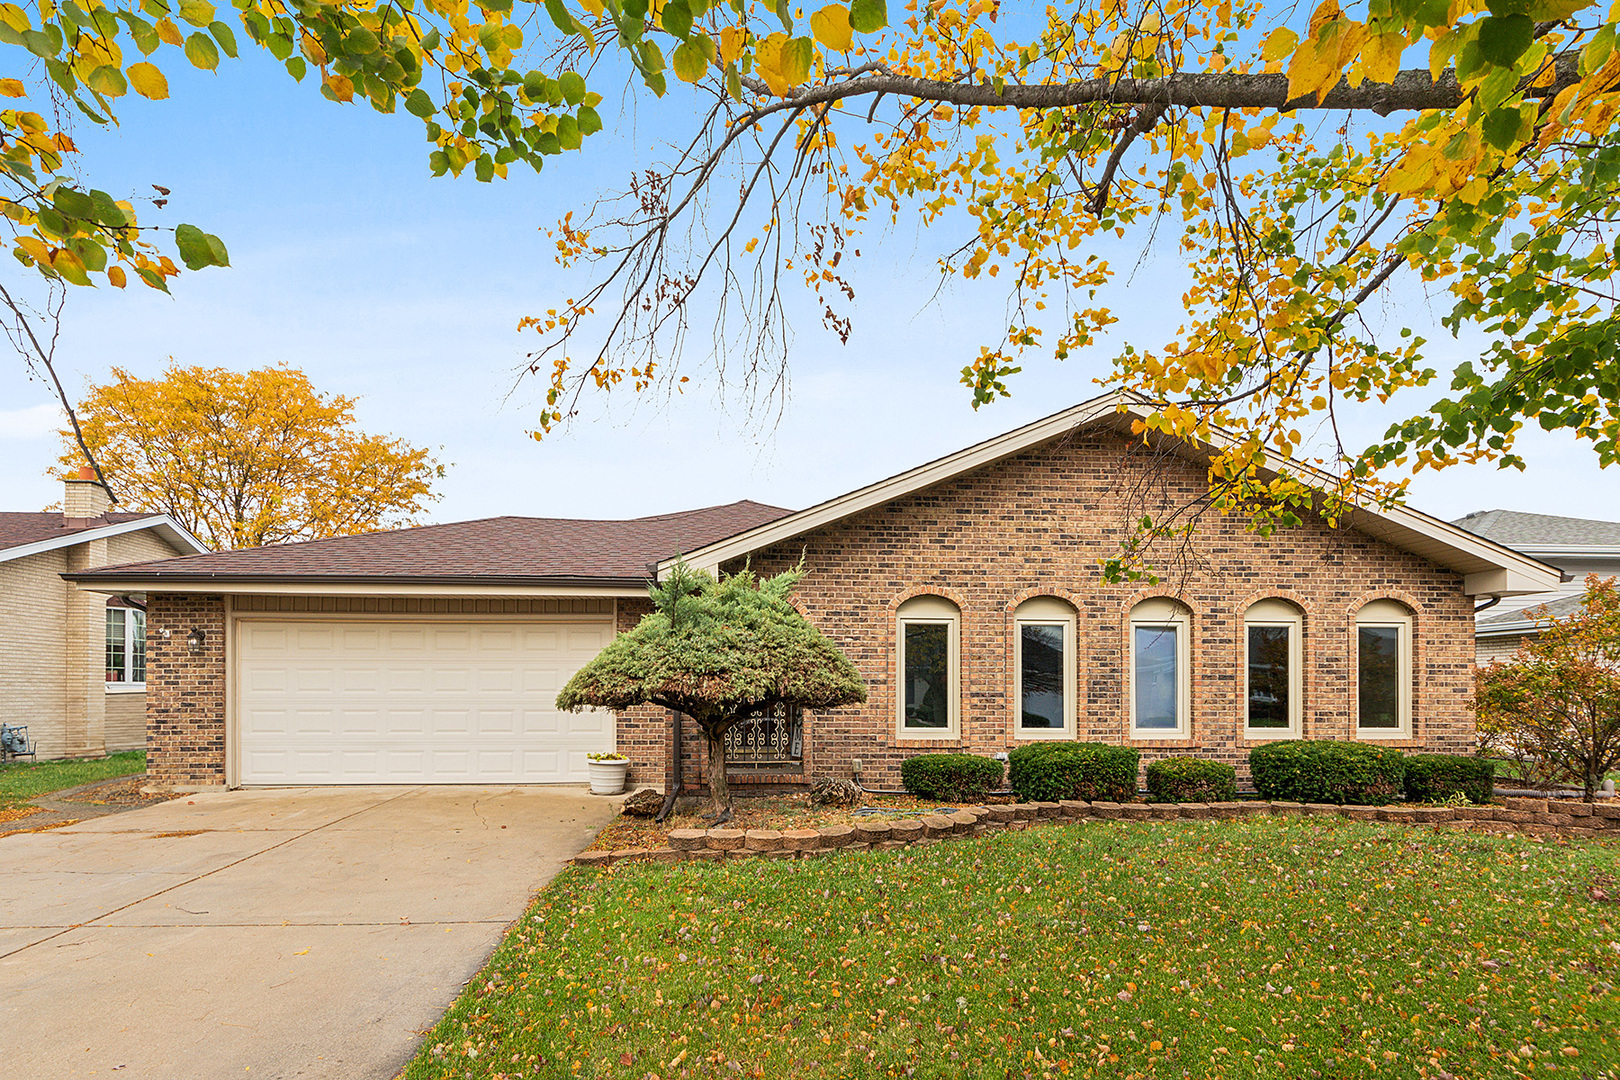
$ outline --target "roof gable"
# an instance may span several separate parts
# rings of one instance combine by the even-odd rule
[[[53,550],[148,529],[158,531],[174,548],[206,553],[207,548],[168,514],[108,513],[79,525],[68,525],[62,514],[47,512],[0,512],[0,563]]]
[[[1146,417],[1150,410],[1138,399],[1116,392],[1092,399],[1022,427],[796,513],[790,514],[683,555],[685,560],[696,567],[714,570],[725,562],[844,519],[1004,459],[1075,431],[1103,427],[1127,430],[1132,420]],[[1364,533],[1430,560],[1465,577],[1464,589],[1470,595],[1520,595],[1553,590],[1561,580],[1559,570],[1495,542],[1407,507],[1399,506],[1385,509],[1355,508],[1348,524]],[[667,572],[676,562],[672,557],[659,564],[659,574]],[[1217,445],[1223,438],[1217,432],[1210,440]]]

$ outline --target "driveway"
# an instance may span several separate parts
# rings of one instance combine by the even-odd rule
[[[0,838],[0,1076],[35,1080],[84,1077],[173,1078],[391,1078],[407,1063],[419,1041],[485,961],[528,900],[613,816],[618,800],[592,797],[582,787],[278,789],[201,794],[44,833]]]

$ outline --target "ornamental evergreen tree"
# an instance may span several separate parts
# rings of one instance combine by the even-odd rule
[[[681,712],[696,721],[705,737],[708,754],[708,782],[715,812],[722,822],[731,814],[724,735],[738,721],[771,713],[779,704],[824,710],[867,700],[865,686],[850,660],[788,601],[803,572],[803,565],[759,582],[747,569],[720,579],[678,563],[665,582],[649,589],[655,608],[635,629],[621,635],[573,676],[557,697],[557,707],[570,711],[592,706],[620,710],[647,703]]]

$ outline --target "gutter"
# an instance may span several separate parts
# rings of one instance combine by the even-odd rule
[[[389,575],[225,574],[172,572],[166,573],[122,573],[102,571],[82,571],[60,575],[64,580],[77,584],[129,583],[147,587],[152,591],[162,591],[163,585],[213,585],[227,591],[230,585],[285,585],[291,587],[306,585],[415,585],[473,587],[482,586],[532,586],[646,588],[647,580],[642,577],[603,577],[516,575]]]

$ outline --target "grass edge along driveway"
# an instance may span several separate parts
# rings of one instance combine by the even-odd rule
[[[9,762],[0,767],[0,811],[20,809],[39,796],[97,781],[145,772],[145,750],[117,752],[98,759],[70,759],[33,762]]]
[[[834,854],[811,860],[619,865],[603,870],[569,869],[544,891],[423,1045],[404,1076],[422,1078],[635,1077],[1144,1077],[1568,1076],[1607,1080],[1620,1076],[1620,902],[1620,844],[1556,842],[1320,818],[1257,818],[1237,821],[1094,822],[1009,833],[903,851]]]

